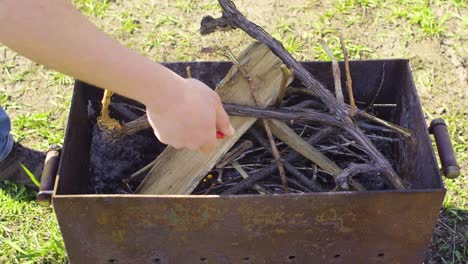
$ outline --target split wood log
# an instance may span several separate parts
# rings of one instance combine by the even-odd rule
[[[209,155],[184,149],[176,149],[169,146],[156,159],[153,166],[138,188],[136,192],[143,194],[190,194],[198,184],[201,179],[209,172],[224,155],[250,127],[258,119],[254,118],[234,116],[230,117],[231,123],[236,131],[234,135],[220,141],[215,151]],[[216,90],[223,102],[247,105],[255,105],[255,100],[259,107],[265,107],[275,102],[278,95],[282,79],[281,60],[272,53],[265,45],[255,42],[242,52],[238,59],[239,65],[234,65],[219,84]],[[255,88],[255,99],[251,96],[251,86]],[[245,77],[246,72],[251,78]]]

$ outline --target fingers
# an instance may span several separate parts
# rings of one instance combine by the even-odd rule
[[[183,90],[179,107],[171,107],[165,111],[159,112],[153,112],[151,106],[147,106],[148,119],[154,130],[155,135],[161,142],[172,146],[177,149],[183,148],[208,153],[212,153],[216,148],[219,141],[217,138],[217,130],[227,137],[232,136],[235,132],[231,124],[230,119],[223,107],[221,100],[218,94],[199,81],[188,79],[190,81],[179,89]]]
[[[233,135],[235,131],[230,122],[229,116],[228,115],[225,111],[223,107],[220,99],[217,100],[219,100],[215,107],[216,107],[216,130],[222,133],[226,136],[231,136]]]
[[[224,136],[231,136],[236,132],[232,126],[228,115],[225,111],[222,105],[221,100],[217,94],[216,94],[214,107],[216,112],[216,131],[212,135],[211,131],[209,135],[213,137],[209,139],[210,142],[205,144],[201,146],[198,150],[205,153],[210,153],[215,150],[218,143],[218,135],[220,131]]]
[[[215,150],[217,146],[217,142],[215,140],[214,142],[207,144],[204,145],[199,148],[199,152],[200,151],[204,153],[211,153]]]

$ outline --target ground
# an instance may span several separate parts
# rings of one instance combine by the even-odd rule
[[[468,134],[468,111],[468,5],[466,0],[391,0],[387,1],[369,0],[289,1],[280,0],[268,1],[239,0],[235,1],[241,11],[283,42],[286,48],[299,60],[328,60],[318,41],[322,38],[328,42],[336,56],[341,57],[337,37],[340,32],[344,35],[351,57],[359,59],[408,58],[410,62],[427,122],[437,117],[442,117],[447,121],[455,150],[462,169],[462,175],[456,180],[445,179],[447,193],[428,258],[428,263],[468,263]],[[207,46],[228,46],[236,53],[242,49],[251,41],[247,35],[238,31],[219,33],[204,37],[198,34],[199,23],[204,14],[219,15],[220,11],[216,1],[191,1],[187,0],[163,1],[126,1],[74,0],[75,5],[100,28],[129,47],[157,61],[225,60],[221,57],[199,53],[201,48]],[[0,103],[13,117],[13,132],[17,139],[28,146],[43,149],[53,143],[62,143],[73,83],[73,79],[27,60],[4,46],[0,46]],[[35,193],[8,182],[0,183],[0,263],[66,263],[66,253],[52,208],[40,208],[33,201]]]

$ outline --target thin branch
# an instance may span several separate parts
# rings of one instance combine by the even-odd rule
[[[269,140],[274,158],[277,164],[278,168],[281,178],[283,187],[286,193],[287,191],[288,193],[288,187],[286,175],[284,169],[283,163],[281,159],[281,157],[276,145],[268,122],[266,119],[262,119],[262,122]]]
[[[242,168],[238,162],[235,161],[231,163],[235,170],[245,179],[247,179],[249,176],[247,172]],[[255,184],[254,183],[253,188],[261,194],[268,194],[269,192],[260,185],[259,184]]]
[[[290,87],[287,89],[287,93],[288,95],[293,94],[305,94],[313,97],[317,97],[317,96],[313,90],[305,88]]]
[[[118,137],[134,134],[140,131],[147,129],[151,127],[150,123],[148,121],[146,114],[132,121],[125,123],[117,132],[116,130],[114,134]]]
[[[245,140],[233,148],[227,153],[226,153],[222,159],[222,160],[217,163],[216,168],[222,168],[224,167],[228,164],[235,160],[240,156],[246,151],[252,147],[253,145],[252,141],[248,140]]]
[[[382,89],[385,78],[385,63],[383,63],[382,66],[382,74],[381,81],[378,88],[376,93],[371,101],[368,105],[364,110],[366,111],[371,107],[373,106],[376,100],[380,93],[381,89]]]
[[[395,131],[407,138],[412,138],[412,134],[411,131],[405,128],[399,126],[392,123],[379,118],[364,111],[358,110],[356,113],[357,116],[364,118],[384,126]]]
[[[320,42],[323,48],[326,52],[332,61],[332,68],[334,80],[336,98],[339,103],[343,105],[344,105],[344,99],[342,90],[341,79],[341,74],[338,62],[327,44],[324,40],[320,40]]]
[[[187,66],[186,69],[187,78],[192,78],[191,69],[191,67],[189,66]]]
[[[289,79],[292,77],[292,72],[286,65],[282,64],[280,67],[282,72],[282,79],[280,89],[278,95],[277,101],[275,102],[274,106],[278,107],[281,103],[283,100],[284,96],[285,96]]]
[[[114,134],[115,131],[119,131],[121,128],[121,124],[115,119],[111,117],[110,116],[109,108],[111,100],[113,93],[112,91],[106,89],[104,92],[101,103],[102,105],[101,113],[97,121],[98,127],[103,131],[110,134],[110,135]]]
[[[290,163],[284,159],[283,164],[286,170],[292,175],[298,179],[304,184],[312,191],[323,191],[323,189],[315,182],[309,179]],[[249,131],[252,136],[256,139],[258,143],[262,146],[271,154],[273,154],[273,152],[267,141],[265,140],[257,129],[253,128],[252,127]],[[317,138],[317,134],[313,136]],[[290,180],[289,178],[288,181]]]
[[[224,108],[229,115],[240,116],[255,117],[259,118],[276,119],[291,122],[301,121],[308,122],[306,121],[330,125],[340,127],[344,125],[337,120],[335,116],[318,112],[310,109],[305,109],[298,111],[285,110],[281,108],[277,110],[269,109],[265,109],[256,107],[235,105],[236,104],[224,104]]]
[[[134,179],[140,176],[145,175],[146,175],[148,171],[150,171],[153,166],[154,166],[155,162],[156,161],[152,161],[144,167],[139,170],[135,172],[126,179],[123,180],[124,183],[128,183],[132,181]]]
[[[342,47],[344,59],[346,75],[347,82],[346,80],[347,85],[350,103],[350,106],[351,116],[354,116],[355,111],[356,107],[353,93],[352,82],[350,71],[348,56],[348,53],[346,47],[344,43],[343,37],[340,33],[340,42]]]
[[[349,187],[349,182],[353,176],[364,172],[368,173],[373,172],[377,172],[381,171],[381,169],[372,164],[362,164],[350,163],[347,168],[343,170],[341,174],[338,175],[335,179],[336,182],[339,187],[343,189],[347,190],[351,187]]]
[[[284,165],[287,170],[295,177],[298,179],[309,188],[313,191],[318,192],[324,191],[323,190],[323,188],[318,184],[314,181],[313,181],[308,178],[302,173],[294,166],[290,163],[288,162],[284,162]]]
[[[343,170],[334,162],[324,155],[314,147],[306,142],[305,140],[300,137],[291,129],[283,122],[275,120],[270,120],[269,122],[273,134],[284,142],[290,147],[299,153],[306,158],[310,160],[321,168],[327,171],[336,176]]]

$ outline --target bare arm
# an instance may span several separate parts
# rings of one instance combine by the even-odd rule
[[[105,88],[145,104],[157,136],[164,142],[177,147],[187,147],[193,149],[212,150],[216,142],[215,133],[218,129],[228,135],[233,133],[227,116],[223,109],[218,96],[203,84],[194,80],[184,79],[163,66],[148,59],[125,47],[99,30],[76,10],[67,0],[0,0],[0,42],[21,54],[39,63],[94,85]],[[189,113],[193,117],[194,113],[201,118],[195,121],[183,116]]]

